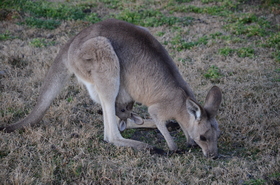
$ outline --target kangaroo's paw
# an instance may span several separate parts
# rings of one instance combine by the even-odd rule
[[[117,146],[131,147],[138,150],[148,149],[152,149],[153,147],[143,142],[138,141],[129,139],[119,138],[120,139],[115,139],[110,141],[110,143],[111,143]]]
[[[160,155],[166,155],[167,153],[163,150],[156,147],[153,147],[153,148],[149,150],[151,155],[157,154]]]

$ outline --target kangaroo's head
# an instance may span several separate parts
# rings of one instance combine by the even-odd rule
[[[206,99],[204,107],[202,107],[197,103],[191,99],[187,99],[186,103],[188,112],[190,116],[189,121],[190,119],[188,133],[191,139],[192,139],[202,148],[203,152],[206,157],[217,158],[218,156],[217,140],[220,134],[220,130],[219,130],[217,121],[216,121],[215,117],[219,108],[222,98],[222,94],[220,89],[214,85],[208,93]]]
[[[120,118],[119,123],[119,129],[120,131],[124,131],[126,129],[127,125],[127,119],[131,119],[134,123],[140,125],[144,123],[143,119],[139,116],[136,114],[132,112],[134,102],[124,103],[117,103],[117,101],[115,105],[116,111],[116,115]]]

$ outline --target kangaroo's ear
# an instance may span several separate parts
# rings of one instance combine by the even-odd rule
[[[133,102],[129,102],[126,107],[126,109],[130,111],[131,110],[133,109],[134,102],[132,101]]]
[[[192,99],[188,98],[186,102],[187,112],[188,110],[189,114],[195,118],[195,120],[200,120],[201,118],[202,110],[200,106],[201,105],[199,105],[194,101]]]
[[[126,121],[122,120],[120,120],[119,123],[119,129],[120,131],[124,131],[127,127],[127,125]]]
[[[135,113],[131,113],[131,118],[129,119],[133,120],[134,123],[138,125],[142,125],[144,122],[142,118],[136,114]]]
[[[206,97],[204,108],[209,114],[211,118],[216,116],[220,105],[222,100],[222,94],[220,88],[216,86],[213,86],[208,93]]]

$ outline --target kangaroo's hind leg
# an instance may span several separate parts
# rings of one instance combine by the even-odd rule
[[[115,105],[116,98],[119,92],[120,82],[120,66],[118,58],[110,42],[107,38],[101,37],[97,37],[88,40],[82,44],[78,52],[77,58],[78,62],[71,62],[72,68],[74,69],[74,73],[80,78],[82,82],[84,81],[91,96],[97,95],[98,99],[101,104],[103,112],[104,130],[104,139],[110,143],[119,146],[126,146],[135,148],[139,149],[148,148],[146,147],[152,148],[150,146],[144,143],[137,141],[128,139],[124,139],[121,135],[117,123]],[[76,58],[74,54],[72,58]]]

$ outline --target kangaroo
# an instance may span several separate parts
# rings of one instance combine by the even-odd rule
[[[104,132],[104,140],[117,146],[132,147],[136,149],[153,149],[153,147],[143,142],[123,138],[120,133],[117,122],[116,111],[116,104],[126,105],[135,101],[142,103],[148,107],[148,111],[152,119],[152,123],[157,127],[164,137],[170,150],[177,151],[177,146],[167,129],[165,123],[166,120],[174,119],[178,122],[187,139],[187,144],[192,143],[194,141],[201,147],[204,155],[211,158],[218,158],[217,140],[220,132],[215,117],[219,108],[222,98],[221,90],[216,86],[212,87],[206,97],[205,104],[203,107],[197,102],[193,92],[187,83],[180,74],[178,69],[168,53],[160,43],[152,36],[148,30],[123,21],[113,19],[109,19],[104,21],[94,24],[83,30],[67,43],[59,52],[48,72],[43,84],[35,107],[27,117],[17,123],[1,128],[3,131],[9,132],[36,124],[40,121],[54,99],[68,80],[70,75],[73,74],[83,83],[88,91],[91,98],[96,102],[101,104],[103,112]]]
[[[120,131],[124,131],[126,129],[128,124],[130,123],[130,125],[136,124],[137,125],[141,125],[145,122],[144,121],[140,116],[139,117],[136,113],[132,112],[134,102],[133,101],[125,104],[123,104],[116,102],[116,107],[115,105],[116,110],[116,114],[120,120],[119,121],[119,129]],[[129,123],[128,119],[132,120]]]

